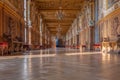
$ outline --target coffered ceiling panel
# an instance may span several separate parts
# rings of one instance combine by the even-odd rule
[[[60,27],[61,27],[61,31],[60,31],[63,36],[67,31],[73,22],[74,20],[79,14],[81,10],[81,9],[83,6],[86,0],[33,0],[35,3],[37,7],[37,10],[38,8],[40,14],[43,18],[43,20],[46,25],[51,32],[52,34],[56,35],[57,32],[57,28]],[[62,17],[62,19],[59,19],[59,17]]]
[[[39,9],[43,10],[44,9],[49,9],[53,10],[54,9],[58,9],[60,5],[61,6],[62,6],[63,9],[80,9],[81,8],[84,1],[85,0],[36,0],[37,4],[39,7]]]

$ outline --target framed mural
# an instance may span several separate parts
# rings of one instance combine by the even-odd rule
[[[119,22],[119,17],[115,17],[113,20],[112,27],[112,32],[113,34],[111,35],[116,36],[120,34],[120,30],[119,32],[120,28],[119,30],[120,26],[119,24],[120,20]]]
[[[120,1],[120,0],[107,0],[107,7],[109,8],[113,6],[116,2]]]

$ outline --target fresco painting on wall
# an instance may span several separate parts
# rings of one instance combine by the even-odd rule
[[[119,17],[115,17],[113,20],[112,31],[112,35],[115,36],[120,35],[120,22]]]
[[[114,4],[119,1],[120,1],[120,0],[107,0],[108,2],[108,7],[109,9],[112,5],[113,7],[113,3]]]
[[[118,20],[119,20],[117,30],[117,35],[120,35],[120,17],[119,15]]]

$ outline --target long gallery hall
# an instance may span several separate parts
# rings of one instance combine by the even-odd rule
[[[120,0],[0,0],[0,80],[120,80]]]

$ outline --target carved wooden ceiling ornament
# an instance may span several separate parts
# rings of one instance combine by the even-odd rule
[[[62,35],[66,34],[67,31],[72,24],[75,18],[78,17],[79,14],[82,8],[85,3],[85,1],[89,1],[87,0],[33,0],[37,6],[37,8],[39,12],[42,16],[45,23],[51,32],[52,33],[55,35],[57,32],[57,30],[56,30],[60,22],[62,28],[60,29],[62,29],[61,32]],[[56,12],[58,12],[57,17],[56,16]],[[60,11],[62,12],[59,12]]]

